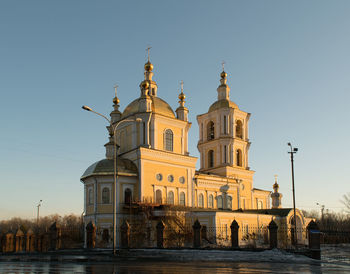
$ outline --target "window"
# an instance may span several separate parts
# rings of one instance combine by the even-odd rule
[[[168,151],[173,151],[173,134],[172,130],[168,129],[167,129],[164,134],[164,149]]]
[[[208,166],[209,168],[214,167],[214,151],[212,150],[211,149],[208,153]]]
[[[186,193],[182,192],[180,194],[180,205],[185,206],[185,194]]]
[[[107,229],[103,229],[102,238],[103,241],[107,243],[109,242],[109,230]]]
[[[224,126],[223,124],[223,129],[225,136],[227,133],[227,118],[225,114],[224,116],[224,121],[223,119]]]
[[[220,194],[217,198],[217,203],[218,209],[222,209],[223,207],[223,200],[221,195]]]
[[[238,166],[242,166],[242,152],[239,148],[237,151],[236,149],[236,165]]]
[[[225,144],[223,149],[224,151],[224,163],[227,163],[227,147]]]
[[[169,191],[171,192],[168,192],[168,204],[173,205],[174,205],[174,195],[173,191]]]
[[[109,204],[110,202],[110,192],[109,188],[105,187],[104,187],[102,191],[102,203],[105,204]]]
[[[91,187],[88,191],[88,204],[91,205],[93,204],[93,193]]]
[[[155,196],[156,203],[157,203],[161,204],[162,202],[162,194],[161,190],[157,190],[156,193],[156,198]]]
[[[124,203],[126,204],[130,204],[132,200],[132,191],[128,188],[126,188],[124,192]]]
[[[208,206],[209,208],[213,208],[213,196],[211,193],[209,196]]]
[[[204,198],[203,194],[199,194],[198,199],[198,207],[199,207],[203,208],[204,206]]]
[[[257,205],[258,210],[259,209],[263,209],[263,202],[260,200],[258,200]]]
[[[242,121],[238,120],[236,123],[236,137],[239,138],[243,138],[243,128]]]
[[[215,138],[214,127],[214,122],[210,121],[207,125],[207,140],[213,140]]]
[[[227,196],[227,207],[228,209],[232,209],[232,197],[231,196]]]

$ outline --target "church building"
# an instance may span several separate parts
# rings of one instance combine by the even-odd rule
[[[119,227],[123,220],[130,217],[131,207],[149,205],[158,208],[158,214],[162,215],[161,205],[172,206],[186,213],[186,222],[191,226],[196,219],[205,226],[219,228],[221,232],[228,228],[233,220],[237,221],[240,227],[241,241],[247,234],[264,230],[272,219],[281,227],[285,227],[285,233],[279,237],[290,239],[290,229],[292,225],[293,209],[282,209],[281,202],[282,194],[278,193],[277,179],[273,187],[275,192],[255,188],[253,184],[254,171],[249,167],[249,124],[250,114],[240,109],[237,104],[230,100],[230,88],[227,83],[227,73],[223,70],[220,75],[220,81],[217,91],[217,100],[209,106],[208,111],[196,116],[199,129],[199,139],[197,145],[201,159],[191,156],[188,150],[188,140],[191,123],[188,119],[189,110],[185,105],[185,96],[182,84],[177,108],[174,112],[170,105],[159,97],[158,86],[154,80],[153,65],[149,60],[144,66],[144,79],[140,84],[139,97],[127,105],[123,111],[119,110],[119,100],[116,93],[108,127],[109,141],[105,144],[106,158],[98,161],[88,167],[82,176],[81,181],[84,185],[84,224],[91,222],[97,227],[97,240],[109,242],[113,229],[113,197],[116,192],[116,222]],[[297,220],[298,242],[303,243],[306,237],[305,228],[308,222],[301,211],[297,210]],[[196,164],[199,159],[200,169],[196,171]]]

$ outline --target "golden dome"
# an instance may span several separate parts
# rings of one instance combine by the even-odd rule
[[[223,78],[226,78],[227,77],[227,73],[224,71],[222,71],[220,75],[222,79]]]
[[[181,92],[178,97],[181,101],[185,99],[186,97],[184,93],[182,92]]]
[[[142,82],[141,83],[141,88],[144,89],[148,89],[150,85],[148,81],[144,81]]]
[[[172,118],[176,118],[174,112],[168,103],[158,97],[152,96],[150,96],[150,97],[152,101],[151,109],[152,107],[152,112],[158,114],[168,117]],[[140,97],[132,102],[127,106],[123,112],[122,117],[123,118],[125,118],[136,113],[140,113],[139,106],[139,101]]]
[[[148,61],[144,66],[144,69],[147,71],[152,71],[153,69],[153,64]]]
[[[212,112],[219,109],[224,108],[238,108],[237,104],[229,100],[223,99],[215,102],[211,105],[208,112]]]

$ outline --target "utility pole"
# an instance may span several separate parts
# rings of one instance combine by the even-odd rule
[[[296,211],[295,198],[295,194],[294,177],[294,154],[297,153],[298,149],[299,148],[293,148],[290,142],[289,141],[288,146],[290,146],[291,151],[289,152],[288,152],[291,156],[291,162],[292,180],[292,184],[293,200],[293,204],[294,216],[293,220],[294,224],[293,223],[294,229],[294,239],[293,244],[295,247],[296,249],[297,245],[297,235],[296,218]]]

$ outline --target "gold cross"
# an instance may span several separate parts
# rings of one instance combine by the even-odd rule
[[[225,61],[222,61],[222,71],[224,71],[224,69]]]
[[[275,181],[276,183],[277,181],[277,179],[278,175],[274,175]]]
[[[118,85],[116,84],[114,85],[115,93],[115,97],[117,97],[117,91]]]
[[[148,55],[148,62],[150,62],[150,49],[153,47],[149,46],[146,48]]]
[[[183,93],[183,80],[181,80],[181,85],[180,83],[181,87],[181,93]]]

